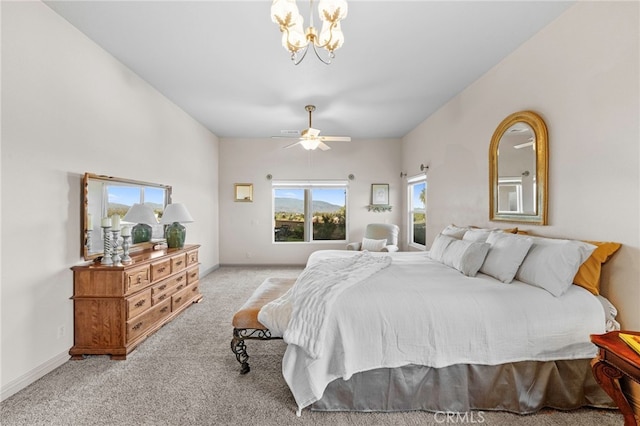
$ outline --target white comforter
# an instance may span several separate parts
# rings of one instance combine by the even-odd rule
[[[581,287],[573,286],[562,297],[555,297],[543,289],[515,281],[507,285],[483,274],[470,278],[449,267],[431,260],[425,252],[373,253],[392,257],[390,266],[345,289],[335,301],[325,322],[326,328],[318,357],[312,356],[301,346],[288,344],[283,361],[283,374],[296,400],[298,411],[320,399],[327,384],[337,378],[349,379],[354,373],[384,367],[391,368],[412,364],[441,367],[457,364],[480,364],[491,365],[528,360],[584,359],[594,357],[596,350],[589,340],[589,334],[605,332],[605,312],[599,300]],[[309,258],[308,267],[324,259],[355,256],[357,252],[327,250],[314,253]]]

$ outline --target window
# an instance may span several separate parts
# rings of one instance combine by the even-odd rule
[[[409,215],[408,222],[408,241],[414,246],[424,247],[426,238],[426,175],[419,175],[408,180],[408,211]]]
[[[125,216],[131,206],[136,203],[149,205],[152,209],[157,219],[161,218],[163,213],[166,202],[166,189],[153,187],[137,185],[106,183],[103,188],[104,188],[103,196],[105,201],[102,205],[106,205],[106,216],[110,217],[114,215],[118,215],[122,218]],[[151,224],[152,230],[152,239],[164,238],[164,229],[163,225],[157,224]]]
[[[273,183],[274,241],[281,242],[346,241],[347,237],[346,216],[347,181],[281,181]]]

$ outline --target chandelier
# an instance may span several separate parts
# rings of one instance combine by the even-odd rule
[[[346,18],[348,11],[347,0],[320,0],[318,6],[318,14],[323,23],[319,34],[314,26],[313,19],[313,0],[310,0],[310,7],[309,28],[303,29],[303,18],[298,9],[295,0],[274,0],[271,9],[271,20],[278,25],[282,34],[282,46],[291,53],[291,59],[296,66],[303,60],[310,45],[319,60],[328,65],[335,56],[334,51],[340,48],[344,42],[344,36],[340,26],[340,21]],[[327,51],[326,59],[319,54],[318,49],[323,49]]]

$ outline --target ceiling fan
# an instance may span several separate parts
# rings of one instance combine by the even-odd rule
[[[349,141],[352,139],[347,136],[320,136],[320,130],[312,127],[312,113],[317,108],[313,105],[306,105],[305,108],[309,115],[309,127],[301,131],[299,136],[273,136],[273,138],[296,138],[300,140],[292,144],[285,146],[285,148],[290,148],[299,144],[306,150],[314,150],[318,148],[322,150],[327,150],[332,149],[324,142],[345,141]]]

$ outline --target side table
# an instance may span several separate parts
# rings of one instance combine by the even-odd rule
[[[618,337],[619,331],[613,331],[600,335],[590,335],[591,340],[599,349],[598,355],[592,360],[591,364],[593,373],[598,383],[617,405],[624,417],[624,422],[625,426],[637,426],[638,422],[631,407],[620,386],[619,379],[624,376],[640,383],[640,356]],[[640,335],[640,332],[626,331],[621,332],[628,334]]]

